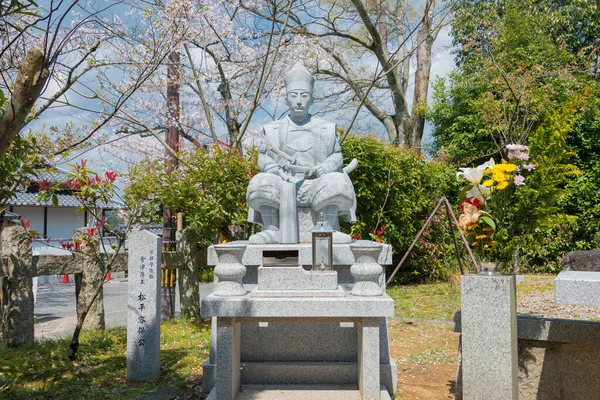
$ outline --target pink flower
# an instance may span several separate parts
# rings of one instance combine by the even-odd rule
[[[20,225],[27,231],[30,227],[31,225],[31,221],[29,220],[21,219],[20,221]]]
[[[514,181],[515,185],[520,186],[525,185],[525,178],[521,175],[517,175],[514,177]]]
[[[525,164],[524,163],[523,168],[530,172],[531,171],[535,168],[535,164]]]

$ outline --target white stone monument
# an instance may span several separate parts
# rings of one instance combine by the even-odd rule
[[[313,76],[301,65],[296,65],[286,76],[286,101],[290,109],[290,116],[263,126],[264,138],[258,159],[260,171],[249,184],[247,196],[250,207],[249,220],[262,224],[263,230],[244,241],[216,245],[209,248],[208,265],[215,265],[215,292],[202,300],[201,315],[213,317],[210,357],[204,366],[203,389],[210,392],[209,399],[234,400],[239,391],[276,389],[282,385],[300,385],[304,388],[330,387],[352,389],[364,399],[389,399],[396,389],[396,367],[390,357],[386,318],[394,315],[394,302],[385,292],[383,265],[391,264],[391,246],[362,241],[353,243],[349,236],[339,231],[338,217],[354,220],[356,198],[348,173],[357,166],[354,160],[343,170],[341,151],[334,124],[311,116],[308,111],[312,101]],[[320,217],[336,231],[328,230],[332,250],[328,269],[323,268],[323,258],[313,270],[312,231]],[[331,398],[344,397],[344,392],[331,391]]]

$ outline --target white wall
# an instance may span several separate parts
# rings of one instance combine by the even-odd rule
[[[84,223],[85,219],[83,211],[78,213],[75,208],[59,207],[48,207],[47,216],[47,235],[52,239],[70,239],[72,236],[72,231],[77,228],[84,227]],[[21,216],[21,219],[30,220],[31,224],[30,229],[37,231],[40,235],[44,233],[44,207],[33,207],[13,206],[13,212]],[[33,248],[45,247],[45,243],[41,243],[34,241]],[[59,246],[58,242],[52,241],[52,246]]]
[[[34,230],[43,235],[44,225],[44,212],[43,207],[32,207],[14,206],[12,211],[20,216],[24,220],[30,220],[31,224],[30,229]]]
[[[85,217],[83,211],[78,213],[75,208],[68,208],[66,207],[62,208],[48,207],[47,218],[48,218],[47,227],[48,230],[47,235],[53,238],[71,238],[74,229],[84,227]]]

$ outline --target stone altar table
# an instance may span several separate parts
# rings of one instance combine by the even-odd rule
[[[259,289],[260,250],[298,250],[298,264],[306,266],[311,265],[310,245],[299,244],[247,246],[241,260],[248,270],[243,280],[246,295],[227,297],[212,294],[202,300],[201,313],[203,317],[213,317],[210,358],[204,366],[203,387],[215,399],[235,399],[241,387],[247,388],[258,385],[268,388],[274,385],[349,385],[359,390],[363,399],[384,399],[396,390],[396,366],[390,358],[386,318],[394,315],[394,304],[392,299],[384,293],[378,296],[352,296],[353,278],[350,274],[350,266],[356,262],[349,244],[334,245],[334,265],[342,295],[311,296],[306,293],[287,297],[278,294],[273,297],[251,294]],[[382,264],[391,264],[391,248],[384,244],[378,262]],[[216,250],[212,247],[209,251],[209,263],[217,264]],[[383,273],[379,284],[384,285]],[[230,243],[235,248],[240,243]]]

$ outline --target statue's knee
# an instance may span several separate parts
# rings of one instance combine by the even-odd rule
[[[262,205],[273,206],[278,206],[280,202],[280,196],[281,178],[272,174],[266,173],[259,173],[252,178],[248,186],[246,197],[247,201],[252,208],[255,209]]]
[[[312,202],[311,202],[313,209],[320,210],[330,205],[336,205],[341,210],[349,210],[354,205],[354,189],[347,175],[342,173],[330,173],[321,177],[314,183],[312,193]]]

